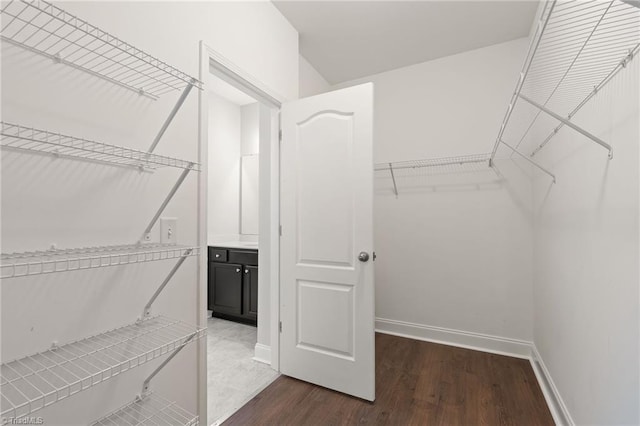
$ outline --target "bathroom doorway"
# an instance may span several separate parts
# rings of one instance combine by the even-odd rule
[[[202,295],[206,302],[207,349],[206,364],[207,424],[220,424],[278,376],[277,339],[277,294],[277,290],[278,258],[278,147],[277,138],[279,101],[229,70],[215,52],[203,45],[203,57],[209,60],[209,67],[203,75],[205,90],[201,95],[201,135],[201,161],[206,162],[205,175],[201,177],[201,200],[206,206],[202,219],[206,224],[206,233],[200,237],[206,241],[207,251],[203,264],[206,291]]]

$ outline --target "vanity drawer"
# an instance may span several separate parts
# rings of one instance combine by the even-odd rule
[[[208,258],[209,256],[209,261],[220,262],[227,262],[228,260],[228,250],[224,249],[216,248],[209,247],[209,251]]]
[[[228,256],[229,262],[242,264],[245,265],[258,265],[258,252],[254,250],[236,250],[230,249],[228,252]]]

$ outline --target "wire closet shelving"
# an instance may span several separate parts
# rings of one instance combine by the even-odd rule
[[[640,5],[632,0],[585,1],[577,0],[546,0],[530,43],[525,60],[491,153],[376,164],[375,171],[389,171],[395,196],[399,195],[394,171],[404,169],[433,168],[463,171],[471,164],[485,164],[494,168],[499,148],[504,158],[520,157],[556,181],[555,174],[533,159],[555,136],[565,125],[606,149],[609,154],[609,158],[613,158],[613,146],[571,121],[617,74],[628,68],[629,63],[640,53]]]
[[[197,163],[124,147],[102,143],[61,134],[0,121],[1,127],[1,145],[3,149],[11,149],[49,154],[57,156],[81,159],[122,166],[130,166],[145,169],[157,169],[163,167],[171,167],[197,170]]]
[[[11,123],[1,122],[0,145],[3,149],[27,153],[43,153],[59,157],[150,170],[166,167],[182,169],[181,174],[147,225],[140,239],[135,244],[12,253],[2,253],[0,265],[2,279],[175,259],[175,263],[143,308],[138,321],[126,326],[60,346],[54,344],[49,350],[0,364],[0,394],[3,417],[21,418],[159,357],[165,358],[146,379],[134,400],[116,411],[98,420],[95,424],[198,425],[198,416],[189,413],[150,389],[150,382],[186,345],[203,337],[206,330],[161,316],[152,315],[151,307],[187,258],[200,255],[200,247],[169,244],[152,244],[150,232],[190,172],[199,170],[198,163],[153,153],[194,86],[202,91],[203,86],[200,81],[45,0],[11,0],[0,5],[2,42],[51,59],[53,64],[63,64],[153,100],[171,93],[182,92],[146,152]]]
[[[139,425],[152,426],[171,426],[175,425],[194,426],[198,424],[198,419],[178,406],[172,401],[160,396],[154,392],[150,392],[148,395],[136,398],[136,400],[92,424],[91,426],[135,426]]]
[[[183,347],[188,343],[203,336],[206,331],[175,320],[160,316],[156,316],[119,328],[68,344],[2,364],[0,368],[0,384],[2,403],[2,416],[17,418],[27,416],[43,408],[94,386],[119,374]]]
[[[428,168],[433,169],[439,172],[457,172],[474,170],[484,165],[489,166],[491,153],[485,154],[480,154],[450,157],[446,157],[425,159],[380,163],[375,164],[374,169],[377,172],[389,171],[390,176],[392,180],[394,194],[398,197],[398,187],[396,177],[398,171],[416,170]]]
[[[170,244],[129,244],[131,245],[102,246],[65,249],[54,249],[42,251],[11,253],[2,253],[0,267],[2,279],[26,276],[98,268],[165,260],[198,255],[200,251],[199,247],[194,247]]]
[[[201,82],[179,70],[85,21],[48,2],[41,0],[30,1],[24,0],[12,0],[3,5],[2,40],[58,62],[83,71],[155,100],[165,94],[182,90],[193,85],[201,87]]]
[[[500,145],[507,147],[513,152],[520,153],[533,157],[545,147],[563,127],[567,126],[606,149],[613,159],[613,147],[596,135],[575,124],[572,120],[587,103],[593,98],[619,73],[624,70],[640,51],[640,7],[620,0],[600,1],[583,1],[557,0],[546,2],[534,34],[517,84],[510,101],[492,151],[492,161]]]

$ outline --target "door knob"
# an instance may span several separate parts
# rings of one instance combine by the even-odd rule
[[[367,262],[369,259],[369,255],[368,253],[363,251],[364,252],[360,252],[358,256],[358,260],[362,262]]]
[[[239,273],[241,271],[240,268],[236,268],[236,273]]]

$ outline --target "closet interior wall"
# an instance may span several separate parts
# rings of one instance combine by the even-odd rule
[[[488,154],[484,162],[462,166],[399,170],[395,172],[399,194],[395,196],[389,170],[375,172],[375,189],[376,303],[376,326],[379,330],[465,345],[528,357],[528,343],[532,338],[532,243],[530,166],[522,160],[498,162],[495,170],[488,167]],[[374,162],[379,163],[412,159],[446,157],[488,152],[504,110],[504,102],[510,95],[526,52],[527,39],[508,42],[383,73],[339,85],[343,87],[371,80],[375,86],[375,125]]]
[[[544,175],[537,174],[534,180],[534,343],[574,424],[640,424],[640,317],[639,232],[640,208],[640,58],[635,58],[574,116],[573,122],[608,142],[614,149],[613,159],[609,160],[605,149],[569,128],[564,128],[533,158],[553,169],[559,183],[552,186]],[[533,138],[540,143],[549,133],[548,129],[541,126],[533,131]],[[640,20],[635,19],[636,32],[640,32]]]
[[[179,175],[178,169],[164,168],[153,173],[89,162],[6,151],[2,156],[2,250],[8,252],[49,249],[53,243],[60,248],[135,243]],[[154,3],[134,2],[59,2],[55,5],[71,12],[197,77],[199,68],[199,44],[201,40],[288,98],[297,98],[297,33],[271,3],[191,3],[188,8],[177,2]],[[178,98],[179,92],[154,101],[69,67],[2,42],[2,120],[146,151]],[[176,262],[165,261],[5,280],[2,284],[2,361],[49,349],[53,342],[63,344],[136,321],[142,308]],[[51,424],[87,424],[131,401],[141,390],[144,379],[162,361],[162,357],[35,413]],[[206,381],[203,345],[189,345],[155,377],[152,387],[191,412],[205,417],[204,388]],[[187,259],[154,305],[153,311],[189,323],[205,326],[205,300],[198,300],[198,270],[196,257]],[[171,124],[155,152],[184,159],[198,160],[198,92],[193,91]],[[162,216],[178,218],[178,243],[197,244],[197,173],[190,173]],[[251,40],[241,46],[236,40]]]

